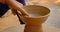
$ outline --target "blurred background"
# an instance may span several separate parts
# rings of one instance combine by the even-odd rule
[[[51,10],[51,11],[50,15],[48,19],[45,23],[46,24],[52,25],[58,28],[60,28],[60,0],[26,0],[26,4],[27,3],[26,5],[40,5],[47,7]]]
[[[26,0],[26,5],[41,5],[41,6],[44,6],[50,9],[50,16],[49,17],[44,24],[48,24],[49,25],[43,26],[45,28],[45,27],[48,27],[45,30],[49,31],[49,32],[52,31],[53,32],[54,31],[54,32],[57,32],[58,31],[60,32],[60,0]],[[11,13],[11,10],[8,11],[5,15],[4,14],[2,18],[0,18],[0,20],[1,22],[0,22],[1,24],[0,24],[1,26],[0,27],[2,27],[2,30],[5,29],[3,32],[6,32],[6,31],[9,32],[10,31],[10,32],[13,31],[15,32],[18,31],[21,32],[21,30],[23,30],[24,28],[23,28],[24,27],[23,24],[22,27],[19,26],[20,25],[20,22],[15,22],[20,20],[17,19],[17,17],[16,18],[13,15],[12,16],[10,16],[12,13]],[[17,25],[17,26],[14,26],[14,25]],[[7,18],[5,16],[7,16]],[[11,26],[13,26],[12,28]],[[5,28],[7,28],[6,30]],[[8,15],[10,15],[8,16]],[[11,24],[11,23],[13,23]],[[6,24],[4,25],[4,24]],[[12,25],[12,24],[14,24]],[[50,26],[50,25],[52,25]],[[55,30],[57,30],[55,31]],[[4,18],[5,17],[5,18]],[[19,25],[18,25],[19,24]],[[3,28],[4,27],[4,28]],[[9,28],[8,27],[9,27]],[[1,29],[1,28],[0,28]],[[58,29],[59,28],[59,29]],[[48,29],[48,30],[47,30]],[[1,32],[1,31],[0,32]]]

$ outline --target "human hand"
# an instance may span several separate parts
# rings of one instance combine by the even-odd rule
[[[8,6],[12,9],[13,12],[15,12],[15,11],[13,11],[14,9],[17,10],[22,13],[21,14],[25,16],[25,15],[28,15],[28,13],[22,7],[24,6],[22,4],[14,0],[9,0],[7,1]],[[8,2],[10,2],[8,3]],[[15,13],[14,14],[15,14]]]

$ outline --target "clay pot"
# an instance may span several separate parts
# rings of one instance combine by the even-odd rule
[[[27,6],[22,7],[26,10],[24,11],[27,11],[29,14],[29,16],[22,16],[22,18],[26,24],[24,32],[43,32],[42,27],[42,23],[44,23],[47,19],[50,13],[50,10],[47,8],[43,6],[31,5],[29,5]]]

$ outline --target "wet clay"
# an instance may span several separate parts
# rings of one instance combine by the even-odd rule
[[[22,18],[24,21],[26,25],[25,28],[24,32],[43,32],[42,28],[42,24],[46,21],[49,15],[50,11],[49,9],[43,6],[31,5],[27,6],[24,7],[25,11],[29,13],[29,16],[25,17],[27,16],[22,16]]]
[[[47,10],[50,10],[46,8],[41,6],[25,6],[24,9],[29,13],[29,17],[38,17],[47,15],[50,11]]]

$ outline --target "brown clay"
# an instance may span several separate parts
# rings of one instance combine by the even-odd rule
[[[29,5],[29,6],[22,7],[25,9],[25,11],[27,11],[29,13],[29,16],[22,16],[22,18],[26,24],[24,32],[43,32],[43,30],[42,30],[42,23],[44,23],[47,19],[48,17],[50,12],[50,10],[47,8],[43,6],[37,6],[37,5]],[[31,15],[31,14],[33,14]],[[32,16],[33,15],[33,16]]]

